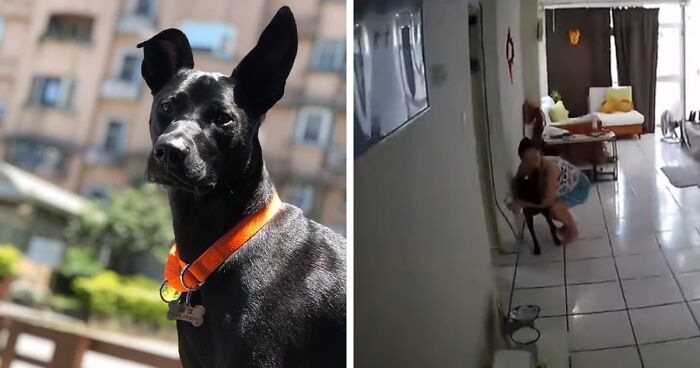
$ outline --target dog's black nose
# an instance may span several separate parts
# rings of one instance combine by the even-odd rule
[[[161,163],[166,162],[171,165],[182,164],[190,151],[183,139],[173,139],[162,142],[157,142],[154,148],[154,158]]]

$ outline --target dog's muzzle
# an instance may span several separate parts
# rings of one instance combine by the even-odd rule
[[[166,165],[169,167],[181,167],[190,154],[191,150],[184,138],[178,136],[174,137],[161,137],[156,142],[153,149],[153,156],[157,163]]]

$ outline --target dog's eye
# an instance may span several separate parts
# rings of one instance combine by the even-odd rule
[[[172,103],[165,101],[166,102],[162,102],[160,105],[161,110],[168,114],[172,112],[173,108]]]
[[[227,123],[231,121],[232,119],[229,115],[224,113],[219,113],[215,119],[215,123],[218,125],[222,125]]]

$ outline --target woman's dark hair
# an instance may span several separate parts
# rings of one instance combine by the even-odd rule
[[[537,147],[534,143],[530,138],[524,137],[520,142],[518,148],[518,154],[521,159],[523,155],[527,150],[532,149],[537,149]]]

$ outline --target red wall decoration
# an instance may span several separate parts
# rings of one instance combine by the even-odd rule
[[[510,80],[511,84],[513,84],[513,65],[515,56],[514,43],[511,34],[510,28],[508,28],[508,31],[506,43],[506,59],[508,64],[508,68]]]

